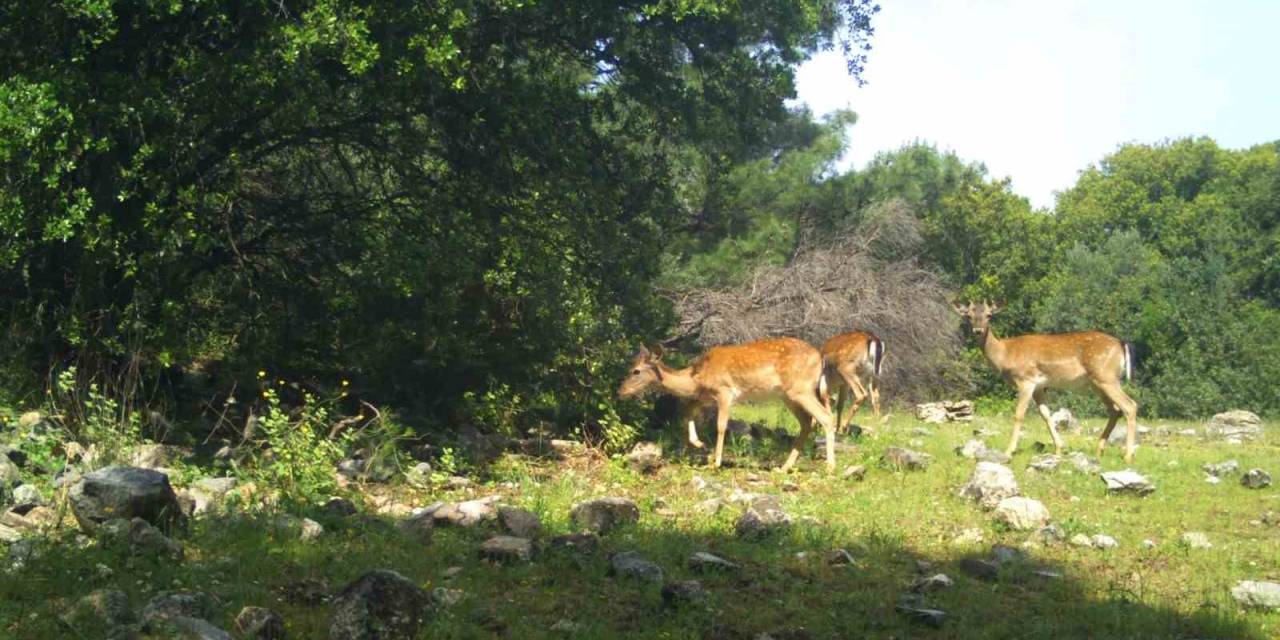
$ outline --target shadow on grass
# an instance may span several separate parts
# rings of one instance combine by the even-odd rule
[[[327,596],[369,570],[389,567],[427,588],[460,589],[465,595],[459,603],[434,609],[419,638],[696,638],[755,639],[765,632],[772,638],[1201,638],[1264,639],[1258,619],[1235,617],[1233,607],[1198,609],[1189,614],[1121,592],[1105,592],[1068,566],[1042,563],[1032,552],[985,575],[965,566],[989,556],[932,558],[907,547],[889,530],[844,540],[822,523],[799,521],[788,529],[754,542],[737,538],[732,527],[741,510],[730,505],[717,515],[643,513],[640,523],[606,533],[592,553],[553,548],[545,539],[572,529],[562,508],[542,514],[548,528],[533,562],[503,566],[480,560],[477,551],[493,528],[439,528],[428,542],[398,529],[392,519],[360,515],[342,518],[318,512],[305,513],[324,524],[326,532],[313,542],[298,541],[296,531],[274,527],[271,518],[219,517],[198,520],[182,538],[188,552],[182,563],[132,556],[124,548],[78,547],[70,534],[44,544],[35,558],[0,578],[0,636],[19,638],[103,638],[102,629],[69,629],[56,618],[81,596],[101,587],[124,590],[136,610],[158,591],[189,588],[214,594],[222,605],[213,623],[227,629],[242,606],[266,606],[284,614],[292,638],[327,638]],[[705,602],[673,607],[664,603],[659,584],[608,576],[610,554],[634,550],[662,567],[667,581],[699,579],[710,594]],[[945,572],[955,585],[921,596],[913,605],[943,610],[948,614],[938,629],[915,621],[896,609],[917,578]],[[686,564],[691,553],[708,550],[739,565],[737,570],[700,573]],[[847,549],[853,563],[832,563],[834,549]]]

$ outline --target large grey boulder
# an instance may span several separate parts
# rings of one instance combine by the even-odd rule
[[[619,497],[603,497],[576,504],[571,510],[570,516],[577,525],[586,530],[598,533],[604,533],[620,525],[633,524],[639,521],[639,509],[635,502],[627,498]]]
[[[1242,410],[1233,410],[1217,414],[1205,425],[1204,434],[1206,438],[1235,442],[1252,441],[1262,436],[1263,431],[1261,419],[1254,413]]]
[[[960,490],[960,495],[974,500],[985,509],[994,509],[1003,499],[1018,495],[1019,489],[1013,472],[1005,466],[989,462],[979,462],[974,469],[969,480]]]
[[[111,466],[86,475],[70,489],[69,496],[73,514],[84,531],[91,532],[101,523],[112,519],[137,517],[165,530],[182,523],[182,516],[176,495],[165,475],[156,471],[133,467]]]
[[[1280,583],[1260,581],[1239,581],[1231,590],[1232,597],[1247,607],[1271,610],[1280,610]]]
[[[430,596],[404,576],[389,570],[375,570],[354,581],[335,597],[331,606],[329,639],[334,640],[396,640],[416,637],[423,620],[429,614]]]

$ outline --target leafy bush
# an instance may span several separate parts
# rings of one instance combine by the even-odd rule
[[[351,437],[341,433],[336,439],[329,437],[331,402],[322,402],[310,393],[303,393],[301,406],[291,411],[284,408],[275,389],[267,388],[261,393],[266,405],[266,413],[259,418],[258,424],[262,434],[262,448],[252,466],[241,471],[244,477],[288,503],[313,503],[332,493],[335,488],[334,476],[337,464],[345,454]]]

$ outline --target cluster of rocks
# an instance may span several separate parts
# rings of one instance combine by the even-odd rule
[[[1047,524],[1050,519],[1050,515],[1046,507],[1040,501],[1022,496],[1012,470],[1003,465],[986,461],[977,463],[968,481],[960,490],[960,496],[972,500],[985,510],[993,511],[995,519],[1012,529],[1022,531],[1035,530]]]

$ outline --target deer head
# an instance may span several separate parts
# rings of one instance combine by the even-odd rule
[[[988,332],[990,318],[998,313],[1003,308],[998,304],[992,304],[985,301],[980,304],[970,302],[966,305],[954,305],[953,308],[956,313],[969,321],[972,331],[975,335],[982,336]]]
[[[620,386],[618,392],[620,398],[631,398],[644,394],[661,383],[662,374],[660,368],[662,349],[656,344],[652,352],[642,344],[631,365],[629,373]]]

